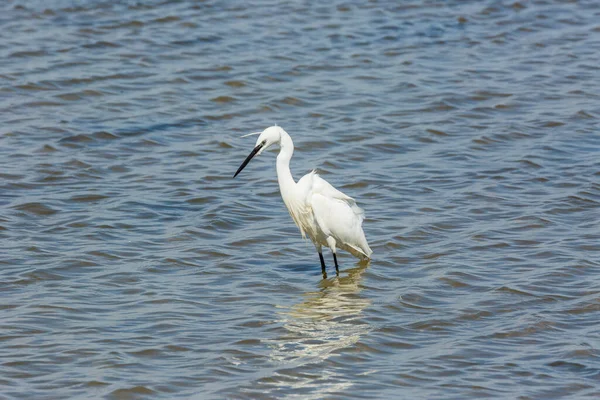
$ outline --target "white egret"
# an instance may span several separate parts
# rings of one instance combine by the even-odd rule
[[[294,146],[290,135],[280,127],[272,126],[263,131],[247,135],[259,135],[254,148],[235,173],[234,178],[242,171],[254,156],[259,155],[266,149],[274,144],[280,144],[280,150],[277,158],[276,167],[281,196],[293,220],[300,230],[303,237],[309,237],[318,251],[323,274],[326,278],[325,264],[322,252],[322,246],[330,247],[332,253],[336,269],[339,273],[336,252],[338,247],[361,259],[370,259],[372,252],[368,244],[362,229],[362,223],[364,219],[364,211],[356,205],[355,200],[335,188],[313,171],[302,177],[299,181],[295,182],[290,171],[290,161],[294,150]]]

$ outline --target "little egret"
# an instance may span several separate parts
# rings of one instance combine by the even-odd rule
[[[340,248],[361,259],[370,259],[372,252],[368,244],[362,229],[362,223],[364,219],[364,211],[356,204],[355,200],[336,189],[313,170],[295,182],[290,171],[290,161],[294,150],[294,146],[290,135],[280,127],[272,126],[261,132],[252,133],[244,136],[259,135],[254,148],[235,173],[234,178],[242,171],[254,156],[259,155],[273,144],[280,144],[280,150],[277,158],[276,167],[281,196],[293,220],[300,230],[303,237],[308,236],[315,246],[318,252],[324,277],[326,277],[325,264],[322,252],[322,246],[329,247],[332,251],[336,270],[339,274],[336,249]]]

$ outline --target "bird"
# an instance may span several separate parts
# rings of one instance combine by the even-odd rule
[[[362,224],[365,216],[363,209],[358,206],[353,198],[343,193],[335,188],[313,170],[296,182],[293,177],[290,170],[290,163],[294,150],[294,145],[291,137],[284,129],[278,126],[271,126],[260,132],[255,132],[242,136],[259,135],[255,146],[234,174],[233,179],[243,170],[254,157],[259,155],[273,145],[279,145],[280,149],[277,156],[276,169],[281,197],[294,222],[299,229],[303,238],[309,237],[318,252],[324,279],[326,275],[326,267],[322,252],[322,247],[327,247],[331,250],[337,274],[339,274],[339,267],[336,254],[338,248],[346,251],[362,260],[370,260],[372,253],[362,228]]]

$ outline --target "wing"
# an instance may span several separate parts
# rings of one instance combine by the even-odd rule
[[[319,229],[326,237],[331,236],[335,238],[338,246],[358,256],[363,255],[369,257],[372,252],[367,243],[362,227],[362,223],[364,219],[364,211],[356,204],[355,200],[342,192],[336,189],[330,184],[319,176],[313,171],[310,178],[311,184],[306,203],[310,205],[313,218]]]
[[[355,200],[351,197],[338,190],[317,174],[313,170],[312,186],[312,190],[311,195],[318,194],[323,196],[329,199],[338,200],[344,202],[351,208],[353,212],[359,220],[359,224],[362,224],[364,217],[364,210],[357,205]]]

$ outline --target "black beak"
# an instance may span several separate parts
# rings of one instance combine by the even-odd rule
[[[233,177],[234,178],[243,170],[250,161],[256,154],[264,145],[264,143],[261,143],[254,148],[241,165],[236,172]]]

